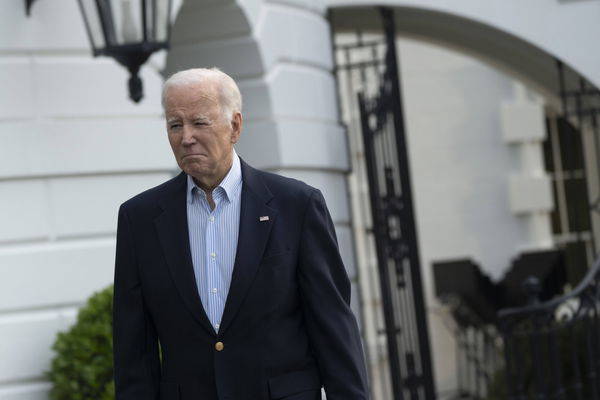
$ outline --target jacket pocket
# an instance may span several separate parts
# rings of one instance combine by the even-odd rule
[[[277,250],[271,250],[264,253],[260,263],[265,264],[270,263],[274,261],[280,261],[288,257],[292,254],[292,251],[288,249],[281,250],[275,249]]]
[[[272,400],[281,399],[292,395],[311,390],[316,390],[320,391],[321,387],[321,383],[318,372],[315,367],[312,369],[292,372],[268,379],[268,381],[270,396]]]
[[[180,400],[179,389],[179,385],[174,382],[170,382],[162,381],[161,383],[160,381],[159,398],[161,400]]]

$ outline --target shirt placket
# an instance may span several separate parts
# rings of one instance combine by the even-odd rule
[[[219,253],[218,242],[218,224],[217,220],[220,208],[219,206],[220,200],[219,196],[213,191],[213,198],[215,202],[215,207],[212,211],[206,201],[206,207],[208,211],[208,222],[206,225],[206,235],[205,239],[206,247],[206,256],[207,282],[206,291],[208,300],[209,318],[215,330],[218,332],[220,320],[220,286],[219,282],[220,276],[219,270],[221,261],[223,255]]]
[[[208,307],[208,299],[206,295],[206,292],[203,287],[207,281],[206,270],[202,265],[204,256],[206,251],[206,241],[203,242],[200,238],[201,230],[198,230],[196,235],[193,237],[196,243],[190,245],[192,252],[196,282],[201,300],[207,314],[209,314]],[[205,194],[195,187],[192,193],[192,197],[190,209],[190,224],[195,230],[198,227],[206,228],[203,223],[207,211],[204,205],[206,202]]]

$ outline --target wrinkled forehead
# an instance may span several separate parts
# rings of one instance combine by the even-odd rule
[[[220,108],[219,94],[217,86],[214,82],[199,82],[182,85],[174,85],[167,88],[165,94],[165,111],[166,115],[180,111],[193,111],[207,113],[213,110],[218,111]]]

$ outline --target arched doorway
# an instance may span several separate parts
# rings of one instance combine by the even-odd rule
[[[558,111],[559,114],[568,107],[561,108],[561,95],[565,91],[565,87],[577,81],[578,73],[563,67],[557,68],[557,63],[555,58],[523,41],[489,26],[483,26],[479,23],[462,19],[455,16],[424,10],[398,8],[395,14],[395,23],[402,35],[440,44],[447,48],[458,49],[462,52],[477,55],[478,59],[483,60],[516,81],[520,87],[525,86],[533,92],[537,92],[535,101],[529,104],[524,99],[497,110],[498,118],[502,111],[502,129],[498,128],[496,146],[513,147],[509,152],[505,148],[503,152],[507,158],[502,165],[506,168],[506,176],[496,175],[495,179],[499,178],[509,180],[508,190],[498,191],[498,184],[495,191],[508,199],[501,202],[506,210],[504,216],[498,214],[493,218],[510,218],[528,226],[528,233],[516,224],[503,232],[498,228],[495,232],[478,230],[491,238],[490,245],[494,245],[494,234],[514,233],[524,235],[516,238],[511,244],[505,241],[504,246],[514,252],[515,260],[523,249],[516,248],[520,242],[528,244],[527,250],[545,250],[555,247],[570,251],[560,240],[555,224],[550,227],[550,218],[560,213],[561,204],[556,195],[556,177],[563,173],[548,169],[548,164],[553,164],[552,146],[556,147],[556,138],[546,139],[548,134],[555,136],[561,132],[546,132],[544,125],[544,113],[550,121]],[[392,175],[399,175],[397,161],[390,161],[386,155],[385,144],[370,156],[366,136],[376,136],[377,122],[371,121],[374,115],[364,115],[364,97],[375,96],[371,103],[380,103],[378,92],[385,91],[385,82],[391,79],[384,74],[390,63],[384,61],[385,45],[381,40],[383,30],[378,10],[374,8],[333,9],[331,16],[336,36],[339,82],[344,120],[349,129],[352,143],[360,142],[358,151],[351,149],[357,159],[353,159],[354,188],[351,192],[364,191],[365,181],[369,181],[369,187],[380,186],[374,200],[372,190],[370,198],[362,204],[355,202],[353,209],[370,208],[372,212],[361,221],[361,216],[354,215],[355,221],[363,222],[364,234],[357,234],[363,240],[368,240],[368,236],[375,233],[375,245],[370,254],[359,256],[359,265],[373,263],[380,267],[378,275],[397,275],[398,267],[391,267],[391,271],[382,272],[381,268],[382,263],[377,238],[378,230],[383,228],[384,241],[392,241],[394,220],[397,216],[401,222],[399,231],[403,230],[402,223],[410,224],[410,218],[391,215],[383,220],[378,219],[377,213],[383,211],[374,209],[373,202],[380,202],[382,209],[392,210],[385,186],[386,178],[373,176],[368,164],[374,162],[368,158],[375,158],[375,163],[381,161],[394,171]],[[366,311],[366,318],[380,319],[380,324],[370,330],[371,334],[383,336],[385,331],[395,331],[396,339],[390,339],[394,334],[388,334],[385,340],[389,346],[389,341],[402,342],[401,335],[408,335],[411,328],[405,321],[396,320],[390,330],[388,312],[384,313],[385,318]],[[478,351],[489,352],[487,338],[477,336],[461,350],[469,351],[468,358],[474,358],[474,362],[482,365],[482,360],[472,355]],[[533,120],[537,117],[536,133],[518,131],[524,126],[513,125],[515,115],[524,112],[533,113]],[[386,306],[386,302],[395,303],[402,295],[386,295],[383,282],[381,292],[371,297],[367,294],[366,302]],[[494,371],[478,367],[473,377],[474,385],[480,386],[488,384]],[[575,233],[576,236],[586,237],[584,247],[594,248],[590,223],[583,226],[584,231]],[[428,288],[430,303],[433,297],[432,279],[429,272],[429,260],[422,266]],[[397,369],[405,371],[401,376],[405,391],[407,386],[415,383],[415,379],[407,379],[411,374],[406,364]],[[376,369],[382,364],[395,363],[391,352],[396,350],[387,349],[389,354],[372,363]],[[572,198],[590,212],[589,202],[594,201],[585,193],[576,200]],[[518,185],[520,179],[532,186],[542,181],[544,187],[530,190]],[[469,222],[480,226],[495,222],[488,216],[484,216],[486,220],[475,220],[471,217]],[[454,148],[455,155],[465,154],[471,157],[473,152],[466,148]],[[426,158],[419,151],[423,152],[424,147],[418,147],[408,158]],[[401,305],[396,304],[390,307],[399,315],[407,314]],[[543,197],[537,204],[533,202],[525,205],[524,197]],[[392,284],[392,291],[405,292],[404,284]],[[581,98],[589,82],[583,84],[580,94],[570,93],[569,96]],[[576,184],[580,187],[588,184],[583,170],[583,177]],[[416,352],[414,348],[401,352],[400,357],[410,355]],[[592,153],[587,161],[588,165],[596,162],[597,156]],[[580,110],[587,108],[587,113],[594,105],[589,100],[586,106],[580,105]],[[390,382],[395,398],[402,398],[393,386],[396,382]],[[581,140],[571,151],[582,152]],[[377,340],[373,340],[369,349],[377,351]],[[417,173],[416,178],[432,179],[432,176],[424,176],[420,170],[421,174]],[[366,279],[360,285],[364,288],[373,285]],[[546,151],[545,159],[535,155],[543,150]],[[387,250],[388,254],[393,253],[393,247],[403,247],[397,243],[390,246],[392,251]],[[597,193],[597,184],[591,187],[590,193]],[[419,223],[419,230],[423,229],[423,219],[428,217],[422,217]],[[413,132],[409,141],[414,142],[417,134]],[[586,265],[591,265],[592,256],[585,261]],[[485,185],[479,185],[478,191],[486,190]],[[389,394],[380,394],[381,398],[391,398]],[[489,164],[499,160],[489,159],[484,161]],[[434,335],[440,343],[439,335],[434,328]],[[402,108],[396,112],[402,120]],[[438,198],[443,201],[444,193],[440,192]],[[484,198],[478,193],[473,193],[473,197]],[[435,310],[429,307],[430,319]],[[479,29],[480,36],[471,36]],[[441,355],[434,350],[434,359]],[[361,173],[361,169],[365,171],[362,177],[355,177]],[[579,164],[578,168],[585,170],[585,165]],[[472,205],[472,200],[460,202]],[[386,175],[385,165],[382,169],[382,175]],[[358,135],[356,140],[352,138],[353,132]],[[587,121],[594,126],[594,118]],[[466,249],[464,256],[472,255]],[[511,260],[507,260],[506,269],[508,269]],[[553,200],[557,205],[552,212]],[[397,146],[388,141],[388,146]],[[583,249],[585,259],[587,250]],[[396,194],[401,196],[404,191]],[[375,255],[379,261],[374,261]],[[439,327],[439,322],[433,325]],[[473,79],[478,82],[476,75]],[[419,332],[414,330],[413,335]],[[354,107],[353,111],[347,109]]]

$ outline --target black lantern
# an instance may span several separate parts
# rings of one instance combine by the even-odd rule
[[[78,0],[95,57],[100,55],[113,57],[130,72],[129,87],[130,98],[136,103],[140,101],[143,96],[142,82],[138,75],[140,68],[155,51],[168,48],[169,44],[171,0]]]

